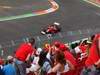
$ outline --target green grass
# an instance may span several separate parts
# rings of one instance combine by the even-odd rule
[[[28,1],[28,2],[27,4],[27,0],[23,0],[26,2],[20,1],[22,2],[22,6],[20,3],[21,2],[19,2],[15,0],[16,1],[10,0],[8,3],[8,0],[4,0],[3,2],[3,0],[0,2],[0,6],[2,7],[0,10],[1,11],[0,14],[0,21],[3,21],[10,20],[23,18],[35,16],[35,14],[32,14],[36,11],[42,10],[46,10],[50,8],[51,7],[48,1],[49,0],[44,0],[38,1],[40,0],[35,1],[37,0],[32,0]],[[12,7],[13,8],[4,8],[1,6],[5,6],[5,4]]]

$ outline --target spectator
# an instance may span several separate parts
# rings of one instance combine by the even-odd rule
[[[27,62],[32,54],[34,54],[36,50],[34,49],[36,48],[33,48],[34,43],[35,45],[35,40],[36,39],[32,38],[28,40],[30,41],[27,43],[25,43],[21,44],[21,45],[16,51],[15,55],[16,59],[15,62],[17,65],[18,70],[19,68],[19,74],[22,75],[26,75],[26,63],[24,62]]]
[[[61,49],[65,56],[66,61],[67,60],[72,64],[73,68],[70,69],[70,72],[69,70],[67,74],[70,75],[79,75],[80,73],[77,68],[78,68],[77,64],[78,66],[76,59],[71,53],[68,47],[67,49],[64,45],[63,43],[61,46],[60,44],[60,51]]]
[[[67,60],[72,64],[70,65],[74,67],[72,68],[71,68],[69,72],[66,74],[71,75],[79,75],[79,72],[77,68],[77,64],[76,59],[71,53],[68,47],[69,46],[66,46],[62,43],[56,43],[58,44],[54,44],[57,50],[59,50],[63,52],[66,60]]]
[[[47,75],[48,72],[51,68],[52,63],[48,60],[50,59],[47,59],[46,54],[47,56],[47,52],[42,51],[40,54],[39,59],[40,57],[38,64],[40,65],[41,69],[41,71],[39,75]]]
[[[4,75],[3,72],[2,68],[0,66],[0,75]]]
[[[16,75],[16,70],[14,66],[13,57],[12,56],[8,56],[7,58],[8,64],[3,67],[3,71],[4,75]]]
[[[0,67],[2,70],[4,63],[4,61],[1,57],[0,59]]]
[[[89,55],[85,63],[87,67],[94,65],[96,65],[97,68],[100,68],[99,63],[100,65],[100,53],[99,55],[100,51],[100,34],[96,34],[95,37],[93,35],[92,40],[92,44],[89,51]]]
[[[55,44],[54,44],[56,48],[56,50],[61,50],[63,53],[64,51],[65,59],[70,61],[75,67],[76,65],[76,60],[72,54],[70,52],[69,48],[64,45],[63,43],[59,42],[55,42]]]
[[[95,34],[97,35],[93,35],[91,38],[92,43],[90,47],[88,57],[85,62],[87,72],[85,73],[89,73],[87,74],[91,75],[91,73],[94,75],[100,75],[100,34]],[[93,68],[94,68],[94,69],[93,70]]]
[[[67,72],[71,69],[73,68],[73,67],[69,61],[66,61],[65,57],[63,52],[59,51],[56,51],[55,58],[55,63],[54,64],[55,66],[49,70],[49,73],[53,73],[51,72],[57,73],[57,75],[61,75],[62,73],[66,73]]]
[[[58,51],[59,50],[58,45],[59,47],[60,43],[59,41],[55,41],[52,45],[53,46],[49,45],[48,50],[47,56],[46,56],[53,64],[54,62],[54,57],[56,53],[56,51]],[[56,46],[57,46],[57,47],[56,48]]]
[[[3,67],[4,61],[1,57],[0,60],[0,75],[4,75],[3,73],[3,69],[2,71]]]
[[[35,74],[37,74],[37,72],[40,67],[38,63],[39,61],[39,56],[42,51],[42,49],[41,48],[37,48],[35,55],[34,54],[34,59],[32,60],[31,67],[29,68],[27,68],[27,72],[28,74],[32,73],[32,74],[33,75],[33,72]]]

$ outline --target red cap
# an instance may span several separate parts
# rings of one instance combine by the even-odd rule
[[[59,48],[60,48],[60,50],[64,51],[68,49],[64,44],[61,44]]]

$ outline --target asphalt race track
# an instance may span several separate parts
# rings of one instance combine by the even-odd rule
[[[100,8],[97,7],[87,3],[81,0],[54,0],[59,4],[60,8],[55,12],[44,15],[37,16],[25,18],[12,20],[6,21],[0,21],[0,43],[3,44],[1,43],[6,43],[12,40],[16,40],[21,39],[28,36],[28,37],[33,36],[41,36],[40,31],[41,28],[46,26],[47,25],[52,23],[55,22],[55,21],[60,23],[62,28],[62,32],[64,35],[65,31],[67,34],[69,31],[70,35],[71,33],[75,36],[73,36],[72,40],[74,38],[78,39],[83,38],[91,35],[90,34],[92,34],[100,32]],[[70,36],[68,36],[70,37],[65,39],[67,39],[71,40]],[[75,35],[74,34],[76,31],[77,35]],[[3,10],[0,10],[0,14],[2,11]],[[82,34],[82,36],[78,35],[80,34]],[[10,14],[9,12],[8,16]],[[87,34],[88,31],[89,34]],[[32,0],[35,1],[37,0]],[[31,0],[27,0],[29,1]],[[5,13],[7,13],[6,11]],[[67,35],[66,33],[65,35]],[[10,4],[10,1],[9,2]],[[24,6],[24,3],[23,4]]]

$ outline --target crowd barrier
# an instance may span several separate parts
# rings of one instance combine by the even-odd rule
[[[94,28],[96,29],[84,29],[86,30],[82,29],[84,30],[71,31],[63,32],[63,31],[60,33],[56,34],[53,36],[49,38],[45,35],[40,35],[34,36],[34,37],[36,41],[36,45],[37,47],[41,47],[46,43],[52,43],[52,41],[58,40],[65,43],[70,43],[68,44],[76,42],[85,38],[85,39],[89,37],[94,34],[99,33],[100,33],[100,29],[98,28]],[[0,44],[0,56],[5,57],[9,55],[14,53],[17,47],[23,42],[27,42],[28,41],[30,37],[26,37],[28,36],[21,38],[22,39],[14,40],[13,40],[6,42]]]

